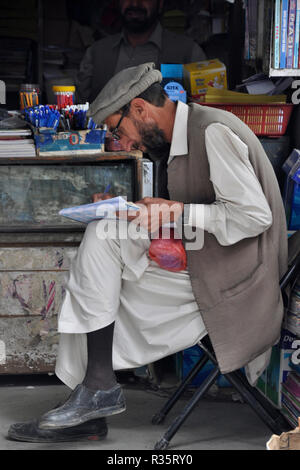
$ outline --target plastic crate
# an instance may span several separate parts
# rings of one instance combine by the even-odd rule
[[[201,105],[213,107],[225,110],[234,114],[249,126],[252,131],[257,135],[278,136],[284,135],[293,109],[293,104],[263,104],[259,105],[255,104],[231,104],[209,103],[200,103]]]

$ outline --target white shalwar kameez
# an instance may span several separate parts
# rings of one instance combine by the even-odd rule
[[[58,330],[61,334],[56,369],[57,376],[72,389],[84,379],[87,362],[86,333],[103,328],[115,321],[113,345],[113,366],[115,370],[135,368],[150,363],[194,345],[205,336],[207,332],[193,294],[189,274],[185,271],[175,273],[162,269],[147,256],[150,243],[145,231],[140,239],[122,239],[114,234],[101,240],[97,235],[97,230],[107,223],[103,220],[89,223],[77,255],[71,264],[68,281],[65,286],[66,292],[59,315]],[[215,123],[207,127],[205,139],[212,183],[216,194],[216,203],[209,205],[191,204],[189,225],[198,226],[215,235],[220,244],[229,245],[247,237],[256,236],[272,224],[272,214],[248,157],[248,148],[230,129],[221,124]],[[188,150],[187,135],[188,106],[178,101],[169,161],[175,156],[187,157]],[[248,364],[245,369],[249,382],[253,385],[268,363],[270,356],[270,350]],[[123,232],[127,230],[127,221],[120,221]]]

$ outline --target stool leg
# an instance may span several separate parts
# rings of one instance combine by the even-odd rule
[[[237,386],[238,382],[240,387],[239,393],[248,401],[247,398],[248,395],[253,397],[254,400],[259,403],[259,407],[253,400],[253,406],[255,403],[255,409],[258,415],[263,419],[260,415],[260,405],[266,412],[270,418],[270,423],[273,422],[271,430],[276,429],[280,433],[285,431],[290,430],[291,427],[279,410],[274,406],[263,396],[260,393],[255,387],[251,386],[246,378],[241,371],[238,370],[230,373],[232,379],[233,377]],[[246,390],[247,396],[243,396]],[[229,379],[226,374],[225,376]]]
[[[182,382],[178,388],[159,412],[153,416],[152,420],[152,424],[161,424],[164,420],[166,416],[173,407],[185,390],[190,381],[194,378],[207,362],[208,358],[204,352],[203,357],[199,360],[186,377]]]
[[[278,434],[282,433],[282,429],[265,408],[260,401],[257,400],[254,395],[252,390],[250,390],[242,384],[240,380],[238,380],[234,373],[223,374],[234,387],[242,396],[250,406],[261,419],[269,428],[273,433]]]
[[[155,450],[163,450],[168,447],[169,443],[180,427],[184,422],[192,411],[200,399],[204,394],[211,386],[214,383],[220,372],[218,367],[215,367],[208,376],[203,382],[195,393],[192,398],[177,417],[168,429],[160,441],[155,444]]]
[[[283,431],[290,429],[290,427],[282,414],[269,403],[263,398],[255,388],[251,386],[246,378],[239,369],[238,370],[224,375],[233,386],[242,396],[245,400],[262,420],[271,430],[274,433],[279,434]],[[200,343],[199,345],[213,363],[217,365],[216,359],[213,353],[210,349],[209,338],[205,337]]]

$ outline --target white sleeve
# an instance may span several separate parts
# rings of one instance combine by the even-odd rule
[[[207,127],[205,135],[206,148],[210,167],[210,178],[216,194],[216,201],[210,205],[190,204],[190,212],[188,225],[199,227],[215,235],[220,245],[231,245],[243,239],[256,236],[269,228],[272,224],[272,214],[259,182],[249,159],[247,145],[225,125],[216,122]]]

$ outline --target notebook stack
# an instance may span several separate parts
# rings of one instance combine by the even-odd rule
[[[19,129],[21,130],[13,129],[0,129],[0,157],[5,158],[13,158],[32,157],[36,157],[36,150],[35,146],[34,141],[31,137],[32,135],[32,131],[27,129]]]

